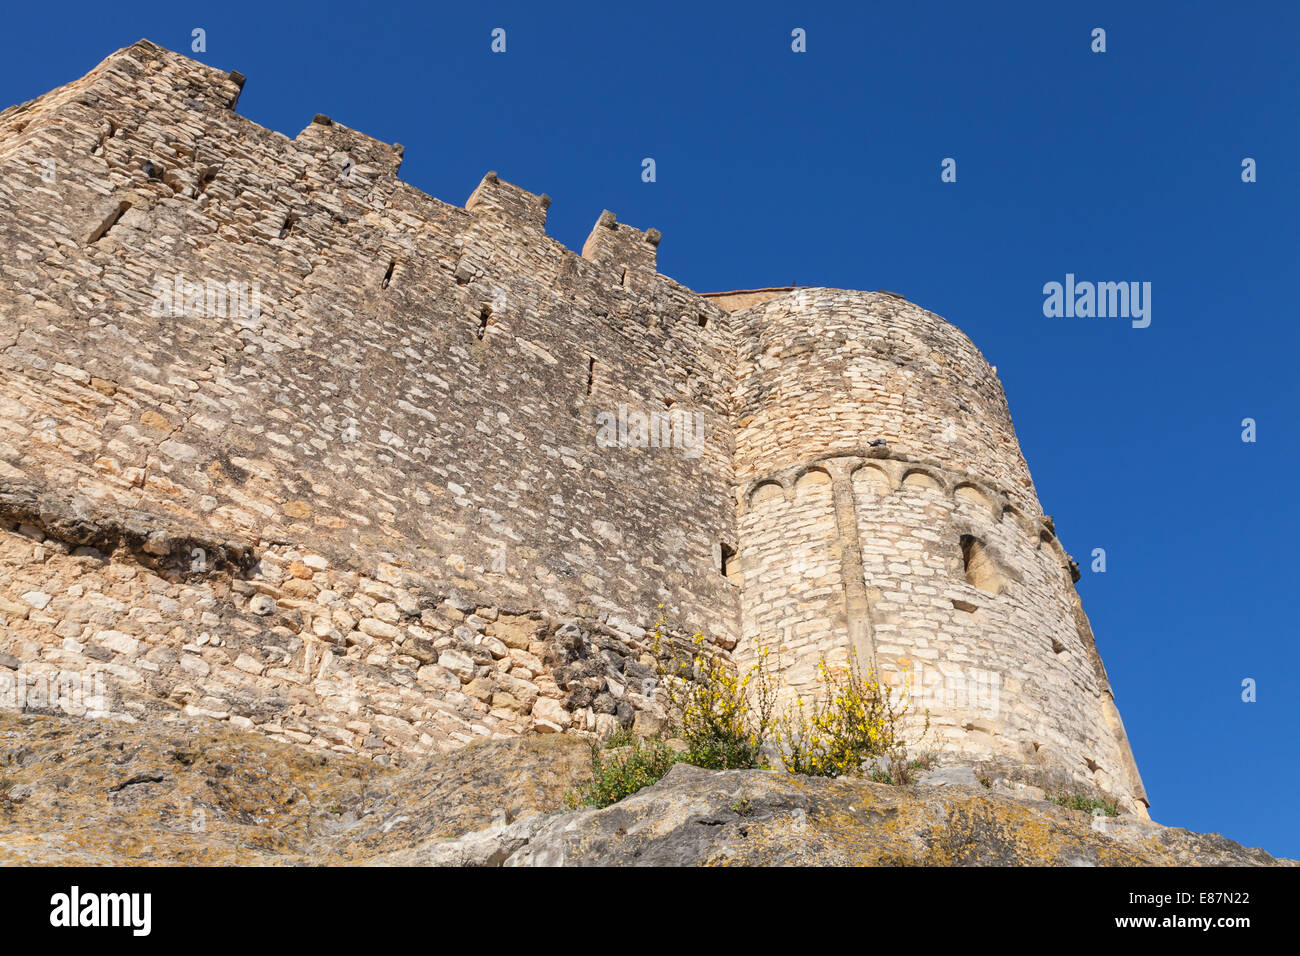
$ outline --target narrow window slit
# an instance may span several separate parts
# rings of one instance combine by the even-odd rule
[[[396,263],[395,260],[391,260],[382,281],[382,288],[386,289],[389,287],[394,271]]]
[[[286,238],[296,221],[295,217],[290,213],[285,219],[279,234],[279,238],[282,239]]]
[[[973,536],[968,534],[961,537],[960,544],[964,574],[967,583],[986,592],[997,594],[1003,590],[1003,581],[992,558],[983,544]]]
[[[490,307],[484,305],[480,312],[478,329],[476,331],[476,336],[479,340],[483,340],[492,313]]]
[[[734,562],[736,554],[736,549],[723,542],[719,544],[719,570],[722,575],[729,578],[735,569]]]
[[[697,323],[700,329],[708,328],[708,316],[701,312],[697,317]]]
[[[595,374],[596,360],[592,357],[588,357],[588,365],[586,387],[586,394],[589,398],[593,392]]]

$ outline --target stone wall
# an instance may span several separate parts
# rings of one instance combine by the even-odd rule
[[[682,620],[734,641],[734,597],[713,566],[717,542],[732,538],[730,434],[724,420],[733,382],[726,314],[654,271],[656,237],[602,216],[582,257],[544,235],[546,200],[487,175],[462,210],[423,195],[395,178],[401,151],[319,117],[293,141],[242,119],[230,109],[239,87],[228,75],[142,42],[115,55],[74,88],[0,114],[5,159],[0,182],[0,239],[17,254],[0,265],[5,475],[125,505],[144,501],[175,517],[258,540],[303,540],[332,553],[386,554],[414,571],[485,593],[484,602],[545,606],[577,616],[646,613],[660,603]],[[699,414],[704,440],[695,458],[673,450],[599,446],[596,415],[619,409]],[[57,159],[57,181],[41,182],[43,157]],[[234,294],[214,294],[232,282],[247,289],[242,310]],[[185,285],[208,285],[197,299]]]
[[[851,650],[897,683],[908,673],[934,721],[927,743],[955,759],[1029,764],[1118,795],[1137,813],[1146,799],[1063,551],[1037,500],[997,376],[966,337],[940,318],[892,294],[792,287],[700,296],[657,273],[658,231],[632,228],[601,212],[579,255],[545,235],[549,200],[487,173],[461,208],[432,199],[397,178],[403,151],[319,115],[292,141],[234,113],[243,80],[142,41],[111,56],[83,79],[0,114],[0,518],[0,688],[44,687],[21,706],[135,720],[176,708],[294,742],[396,762],[483,736],[656,727],[664,717],[645,628],[661,610],[681,640],[697,628],[742,668],[762,645],[776,645],[790,695],[814,692],[817,660],[846,661]]]
[[[0,707],[136,721],[179,710],[293,742],[399,763],[429,751],[450,749],[480,737],[577,730],[606,734],[623,725],[652,731],[663,711],[655,701],[655,668],[645,630],[616,618],[596,623],[555,618],[549,613],[481,606],[462,592],[431,589],[425,579],[394,564],[380,563],[366,571],[336,566],[318,551],[277,544],[246,555],[196,531],[130,514],[114,528],[103,511],[66,511],[67,502],[6,494],[0,504],[0,587],[13,597],[0,596]]]

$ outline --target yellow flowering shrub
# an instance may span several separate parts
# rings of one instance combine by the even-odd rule
[[[908,783],[919,762],[909,760],[900,724],[907,710],[907,688],[898,696],[869,669],[863,674],[852,656],[847,664],[833,669],[823,659],[818,663],[822,692],[808,714],[801,699],[775,724],[776,738],[787,770],[794,773],[819,776],[866,775],[879,782]],[[929,730],[929,718],[927,710],[923,734]]]
[[[585,802],[603,806],[658,780],[677,759],[707,769],[768,769],[764,748],[791,773],[820,776],[862,775],[879,782],[906,784],[923,762],[909,759],[901,723],[908,710],[908,685],[898,695],[871,670],[861,673],[855,658],[834,669],[823,658],[819,665],[820,695],[808,708],[801,699],[777,719],[777,689],[769,663],[769,650],[761,647],[757,662],[743,673],[738,671],[697,632],[690,640],[667,637],[662,615],[653,626],[651,646],[661,684],[665,688],[673,733],[684,741],[685,753],[672,753],[660,742],[639,742],[611,763],[592,751],[596,783]],[[921,736],[929,731],[928,710]]]
[[[662,616],[655,624],[652,645],[681,736],[687,746],[685,762],[711,769],[751,769],[765,766],[761,751],[772,726],[776,695],[766,664],[767,650],[760,651],[759,662],[741,676],[715,653],[707,649],[703,633],[694,634],[691,651],[686,656],[673,649],[665,653]]]

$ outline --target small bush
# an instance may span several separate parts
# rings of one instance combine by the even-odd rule
[[[1101,811],[1102,815],[1114,817],[1119,815],[1118,799],[1114,798],[1104,798],[1094,797],[1075,792],[1048,793],[1047,799],[1067,809],[1078,810],[1095,816],[1097,811]]]
[[[597,743],[591,746],[591,766],[594,778],[582,790],[570,796],[570,806],[606,807],[661,780],[676,762],[682,760],[682,755],[662,741],[633,738],[632,743],[607,750]]]
[[[862,675],[853,656],[844,667],[832,669],[822,659],[818,669],[823,688],[821,698],[813,704],[811,714],[805,714],[802,700],[777,723],[777,739],[787,771],[814,776],[864,775],[879,783],[908,784],[923,762],[909,759],[900,724],[907,710],[906,692],[896,700],[890,687],[880,682],[871,670]],[[930,725],[927,711],[924,734]]]
[[[776,694],[766,665],[767,651],[761,649],[758,662],[742,676],[735,673],[716,654],[706,650],[704,634],[698,633],[692,639],[693,649],[689,660],[675,653],[663,654],[662,618],[655,624],[653,648],[659,661],[658,671],[668,690],[669,702],[676,713],[680,734],[687,746],[684,761],[703,768],[721,770],[766,768],[761,750],[772,726]]]
[[[606,750],[610,750],[633,745],[637,739],[630,727],[619,727],[610,733],[605,739],[602,746]]]

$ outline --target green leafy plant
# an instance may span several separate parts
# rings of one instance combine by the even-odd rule
[[[630,727],[619,727],[610,733],[605,739],[602,745],[603,749],[608,750],[614,749],[635,744],[637,739]]]
[[[607,749],[596,743],[591,746],[592,780],[582,789],[571,794],[568,802],[571,807],[584,806],[603,808],[657,782],[665,776],[674,764],[682,760],[682,755],[663,741],[633,738],[632,743]]]
[[[1118,799],[1114,798],[1093,797],[1082,793],[1060,791],[1047,794],[1046,799],[1065,808],[1084,812],[1095,816],[1099,810],[1102,815],[1114,817],[1119,815]]]

